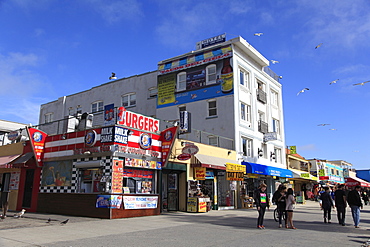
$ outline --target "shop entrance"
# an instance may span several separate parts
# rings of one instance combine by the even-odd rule
[[[31,207],[32,195],[33,186],[34,176],[34,169],[30,169],[26,170],[26,175],[24,189],[23,199],[22,203],[22,207],[26,208],[30,208]]]
[[[164,211],[178,211],[179,209],[179,205],[178,200],[179,202],[178,193],[178,174],[176,173],[163,173],[162,182],[162,198],[163,204],[162,202],[162,207]]]

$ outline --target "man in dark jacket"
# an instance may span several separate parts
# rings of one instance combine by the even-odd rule
[[[348,200],[347,200],[350,207],[351,207],[352,217],[354,221],[355,228],[359,228],[360,218],[360,208],[363,209],[363,205],[362,203],[360,194],[361,186],[357,185],[354,190],[350,191],[348,194]]]
[[[337,209],[337,216],[339,224],[340,224],[343,226],[345,226],[345,214],[347,205],[347,201],[344,189],[344,185],[340,184],[342,185],[339,185],[337,190],[335,191],[334,196],[335,202],[335,206]]]
[[[322,210],[323,208],[324,214],[324,223],[331,223],[331,210],[332,206],[334,209],[334,206],[332,198],[329,192],[329,187],[325,187],[324,190],[324,192],[320,195],[321,205]]]
[[[264,217],[266,209],[267,207],[269,210],[269,198],[267,193],[266,190],[267,187],[266,184],[261,184],[259,188],[254,193],[254,198],[253,196],[257,209],[258,213],[257,228],[262,229],[264,229],[265,228],[263,224]]]

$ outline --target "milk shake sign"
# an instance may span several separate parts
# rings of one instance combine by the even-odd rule
[[[128,111],[123,107],[119,107],[118,110],[118,117],[117,124],[126,126],[128,127],[150,132],[154,132],[154,133],[159,131],[159,120],[151,117],[149,117],[129,111]]]

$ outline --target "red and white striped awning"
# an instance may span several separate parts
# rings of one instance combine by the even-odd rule
[[[364,187],[370,187],[370,183],[366,181],[356,177],[347,177],[346,179],[345,177],[346,185],[350,187],[351,187],[359,185],[359,186]]]

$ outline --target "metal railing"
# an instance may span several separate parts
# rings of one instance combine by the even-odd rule
[[[280,76],[279,76],[273,71],[268,67],[263,67],[263,71],[267,74],[272,78],[278,82],[279,82]]]
[[[263,103],[266,104],[267,102],[267,96],[266,92],[262,91],[264,90],[258,89],[257,90],[257,100],[258,100]]]
[[[261,120],[259,120],[258,125],[258,131],[264,134],[268,132],[268,124],[265,122]]]

